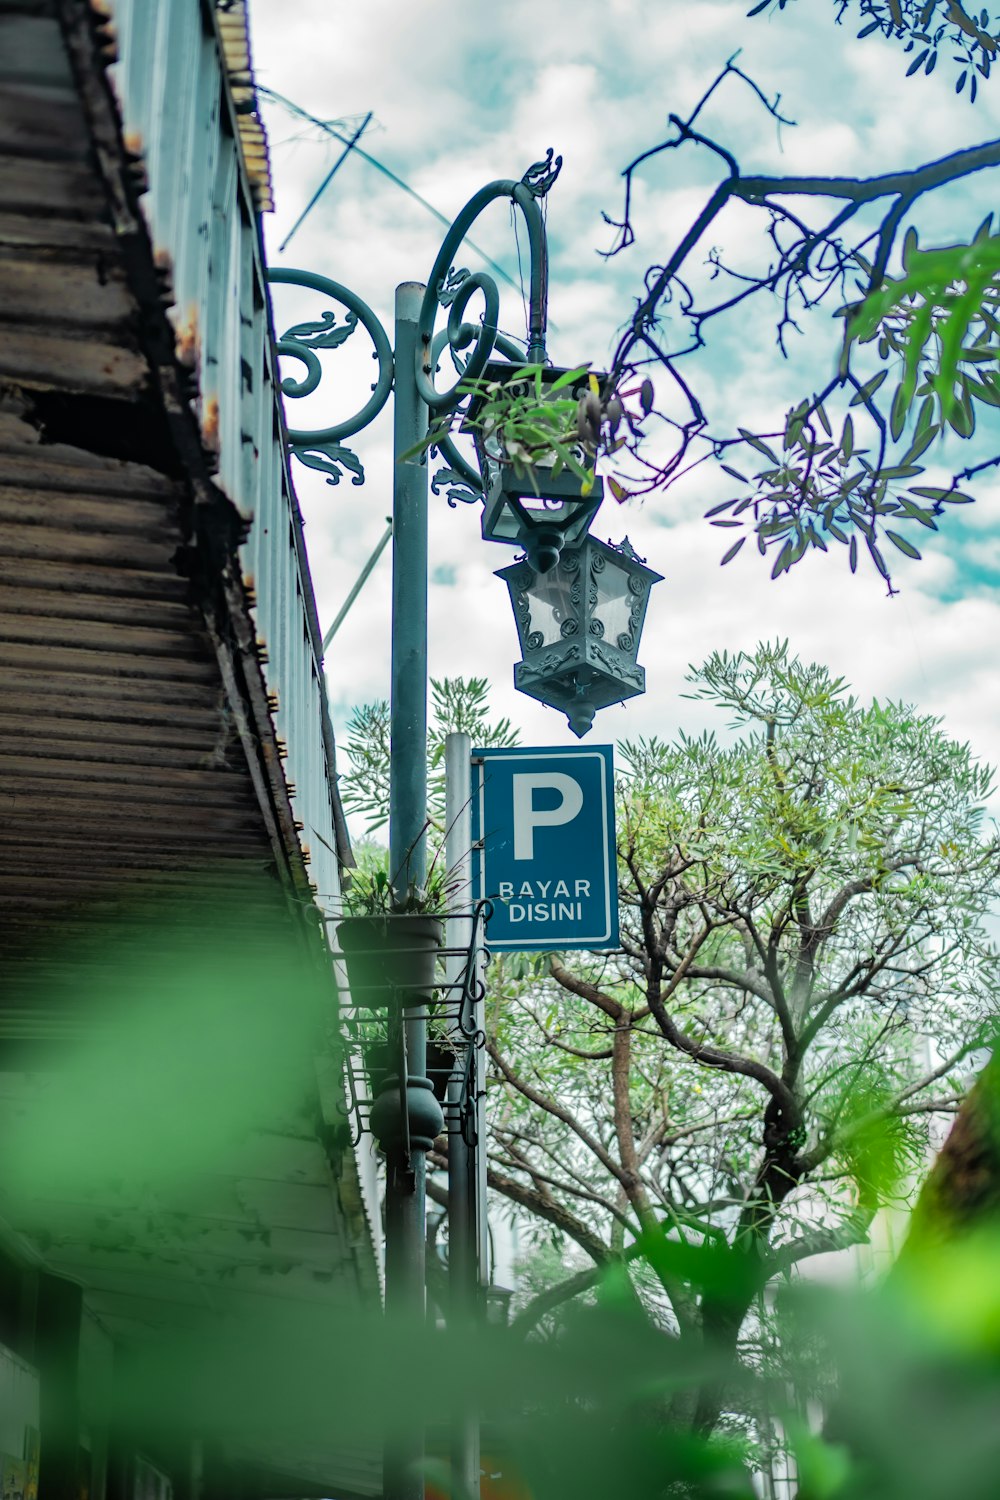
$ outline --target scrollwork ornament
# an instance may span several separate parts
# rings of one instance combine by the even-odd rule
[[[436,471],[431,477],[430,486],[431,492],[436,495],[444,491],[448,506],[455,509],[460,504],[474,504],[482,502],[482,491],[471,487],[459,471],[450,467],[444,467]]]
[[[554,156],[553,148],[547,148],[545,159],[531,165],[522,176],[521,182],[537,200],[546,196],[557,179],[563,164],[563,155]]]
[[[486,272],[455,272],[455,256],[475,220],[493,202],[507,197],[523,215],[527,231],[530,259],[529,325],[526,363],[546,362],[545,333],[547,321],[547,259],[544,224],[537,199],[547,192],[559,170],[550,150],[545,161],[531,166],[521,181],[498,180],[486,185],[467,202],[446,234],[428,278],[419,317],[415,372],[418,393],[432,414],[439,415],[452,411],[461,398],[458,386],[479,379],[498,342],[499,292],[496,282]],[[437,314],[442,303],[449,308],[448,341],[454,349],[472,348],[457,379],[446,390],[439,390],[434,382],[439,350],[434,331]],[[475,294],[481,292],[485,303],[478,324],[464,321],[467,307]]]
[[[579,633],[579,622],[575,617],[570,617],[563,621],[560,626],[560,634],[562,638],[573,637]]]
[[[363,465],[357,455],[343,445],[335,443],[293,444],[291,450],[302,464],[327,473],[326,484],[338,485],[346,470],[351,471],[351,485],[363,485],[365,477]]]
[[[525,641],[525,646],[528,651],[535,651],[541,649],[545,642],[544,632],[535,630],[529,633]]]
[[[590,643],[589,649],[594,659],[599,662],[611,676],[630,682],[641,690],[644,683],[644,674],[641,668],[629,661],[621,660],[616,654],[612,655],[607,646],[596,641]]]
[[[581,646],[576,643],[568,647],[551,651],[536,661],[522,664],[522,676],[530,680],[545,676],[566,666],[569,662],[581,660]]]
[[[389,339],[379,319],[363,300],[342,284],[309,271],[271,268],[266,275],[271,284],[296,285],[330,298],[346,310],[343,322],[338,324],[335,312],[324,308],[319,318],[293,325],[276,344],[277,354],[300,360],[306,367],[306,377],[297,380],[290,376],[281,381],[282,393],[293,400],[312,394],[320,383],[322,369],[316,350],[338,349],[361,323],[372,340],[378,372],[368,401],[354,416],[324,428],[311,430],[289,429],[288,436],[292,452],[303,462],[328,472],[330,483],[338,483],[344,467],[356,474],[351,483],[363,483],[363,470],[355,455],[340,447],[341,441],[362,430],[377,416],[388,399],[393,383],[393,356]]]
[[[281,337],[279,343],[283,345],[290,342],[314,348],[332,349],[341,346],[355,330],[358,322],[357,314],[349,310],[342,325],[337,325],[336,316],[332,310],[324,309],[319,320],[292,325]]]
[[[469,504],[482,502],[483,494],[481,476],[464,458],[449,435],[443,432],[431,451],[439,454],[445,466],[435,472],[431,480],[431,492],[437,494],[446,486],[446,495],[449,506],[455,509],[458,503]]]
[[[514,609],[519,629],[522,633],[530,624],[530,602],[526,592],[520,591],[514,595]]]
[[[437,290],[437,299],[440,306],[445,307],[451,307],[455,301],[463,285],[469,279],[471,272],[466,268],[456,269],[452,267],[445,278],[439,284]]]

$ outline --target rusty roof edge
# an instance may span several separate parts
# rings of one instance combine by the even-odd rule
[[[266,255],[260,224],[257,219],[254,249],[255,268],[263,291],[268,327],[268,343],[266,351],[282,441],[282,459],[291,505],[293,539],[303,588],[303,599],[312,649],[322,687],[322,735],[331,793],[331,802],[338,861],[343,870],[357,867],[339,792],[339,777],[336,764],[336,743],[326,690],[322,648],[322,634],[311,576],[301,514],[291,472],[285,414],[280,395],[280,375],[277,364],[276,343],[272,301],[266,275]],[[243,141],[239,134],[239,111],[234,97],[230,78],[226,75],[226,95],[232,115],[234,133],[239,138],[244,169],[243,186],[248,189],[251,184],[242,149]],[[202,0],[203,10],[214,32],[223,56],[225,51],[220,24],[220,0]],[[247,60],[252,64],[245,0],[233,0],[233,8],[240,7],[243,18]]]
[[[240,144],[241,159],[250,185],[255,208],[260,212],[273,211],[273,183],[266,129],[258,113],[247,0],[202,0],[209,14],[225,65],[224,72],[235,119],[235,133]]]

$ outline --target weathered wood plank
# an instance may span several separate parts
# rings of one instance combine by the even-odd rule
[[[145,360],[137,350],[97,338],[73,339],[54,331],[45,334],[6,324],[0,333],[0,372],[23,386],[114,395],[125,393],[138,395],[148,382],[149,372]]]

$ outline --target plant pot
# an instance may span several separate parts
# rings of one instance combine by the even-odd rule
[[[379,1040],[362,1048],[363,1063],[369,1084],[369,1093],[371,1100],[377,1096],[391,1071],[390,1052],[388,1042]]]
[[[450,1080],[456,1064],[456,1053],[454,1047],[445,1041],[429,1040],[427,1046],[427,1075],[430,1080],[435,1098],[442,1104],[445,1100]]]
[[[365,1008],[412,1007],[429,1003],[434,989],[436,957],[444,938],[441,918],[420,914],[379,914],[343,918],[337,928],[337,939],[347,967],[351,1004]]]

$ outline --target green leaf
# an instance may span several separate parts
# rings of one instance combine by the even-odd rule
[[[843,426],[841,442],[841,450],[845,459],[849,461],[853,452],[853,421],[849,415],[845,417]]]
[[[877,569],[883,578],[889,583],[890,578],[889,571],[880,551],[872,539],[868,539],[866,542],[867,549]]]
[[[1000,390],[996,385],[971,379],[966,377],[964,381],[964,388],[973,398],[995,407],[1000,406]]]
[[[888,481],[912,477],[923,472],[923,465],[901,464],[877,470],[877,476],[880,481]]]
[[[938,527],[931,513],[924,508],[917,505],[902,496],[898,499],[900,508],[902,514],[929,529],[936,531]]]
[[[554,381],[548,385],[548,391],[554,392],[574,384],[581,379],[588,373],[590,367],[589,363],[570,371],[565,371]],[[538,367],[539,371],[543,367]]]
[[[909,409],[910,399],[905,387],[905,383],[900,383],[893,398],[890,416],[890,432],[894,441],[898,441],[905,427]]]
[[[888,371],[883,369],[857,390],[848,405],[855,406],[867,402],[878,389],[887,377]]]
[[[746,536],[743,536],[734,543],[726,552],[721,560],[720,566],[723,566],[730,562],[738,553],[743,546],[746,540]]]
[[[936,424],[927,426],[922,432],[918,431],[910,447],[901,461],[904,466],[910,465],[926,451],[940,431]]]
[[[780,461],[776,454],[771,450],[763,440],[741,427],[737,429],[744,441],[771,461],[775,467],[780,467]]]
[[[915,560],[921,560],[921,554],[915,546],[899,534],[887,529],[884,534],[901,553]]]

